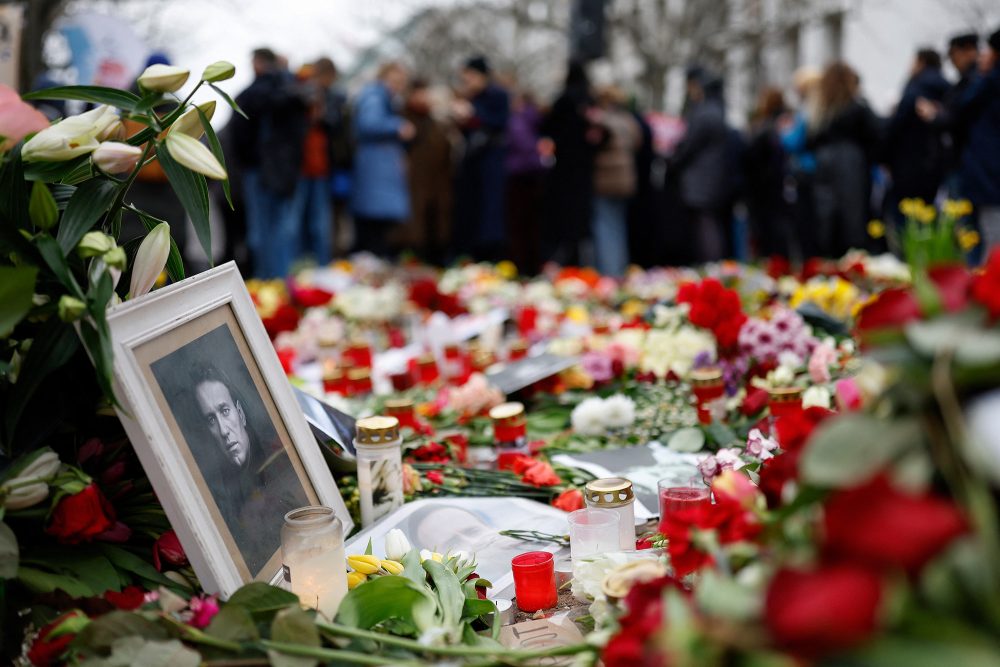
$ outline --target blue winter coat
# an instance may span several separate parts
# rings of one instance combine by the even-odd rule
[[[975,81],[965,93],[960,103],[960,111],[968,129],[968,140],[962,155],[960,169],[960,186],[962,194],[976,206],[1000,206],[1000,67],[991,72]]]
[[[406,175],[405,150],[398,133],[403,120],[394,110],[390,91],[379,81],[362,88],[355,103],[353,118],[356,149],[354,160],[354,177],[352,201],[352,210],[355,216],[404,222],[410,216],[410,206]]]

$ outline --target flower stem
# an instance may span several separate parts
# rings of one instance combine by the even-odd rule
[[[336,649],[318,647],[265,640],[261,640],[260,645],[265,649],[276,651],[286,655],[317,658],[326,661],[341,663],[364,665],[380,665],[391,664],[397,666],[412,667],[418,667],[425,664],[416,660],[406,661],[395,659],[389,659],[381,656]]]

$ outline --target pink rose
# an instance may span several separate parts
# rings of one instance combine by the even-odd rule
[[[826,342],[817,346],[813,351],[809,361],[808,367],[811,379],[818,384],[829,382],[831,378],[830,368],[837,360],[837,354],[835,349]]]

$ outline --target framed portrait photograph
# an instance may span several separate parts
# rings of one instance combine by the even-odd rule
[[[320,504],[332,507],[344,525],[345,535],[353,528],[352,520],[234,263],[229,263],[108,310],[114,349],[116,393],[122,406],[118,414],[204,589],[226,597],[251,580],[277,583],[281,577],[280,533],[285,513],[298,507]]]

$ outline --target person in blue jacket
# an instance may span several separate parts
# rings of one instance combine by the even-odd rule
[[[483,56],[474,56],[467,61],[461,73],[463,98],[455,101],[452,112],[461,130],[465,143],[456,181],[454,228],[457,253],[470,255],[477,260],[495,261],[503,258],[507,251],[504,207],[505,183],[506,133],[510,111],[510,104],[508,92],[493,80],[488,62]]]
[[[410,216],[410,204],[406,173],[406,157],[404,144],[414,137],[414,126],[397,112],[396,99],[406,88],[409,73],[399,62],[389,62],[381,66],[376,80],[361,90],[355,103],[353,115],[353,126],[356,145],[354,160],[354,187],[351,206],[355,225],[355,249],[385,256],[388,252],[386,234],[392,225],[403,223]]]

